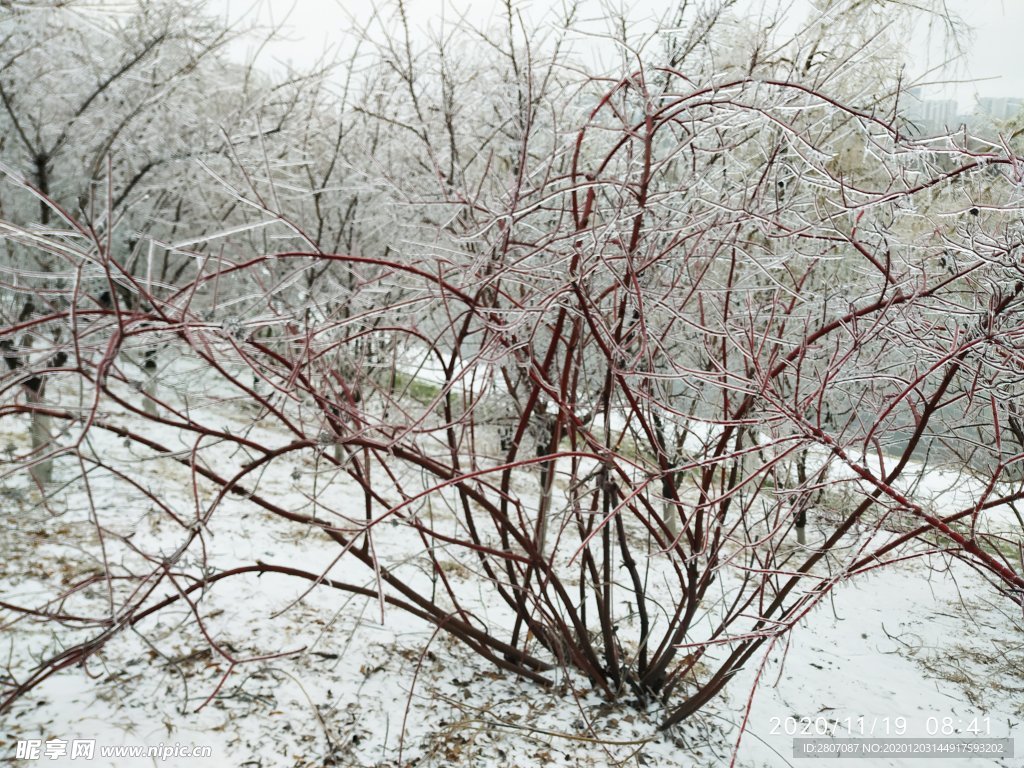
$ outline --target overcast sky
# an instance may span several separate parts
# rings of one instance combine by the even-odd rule
[[[973,29],[965,59],[959,59],[956,68],[932,75],[937,81],[945,78],[971,80],[975,82],[931,88],[926,95],[933,97],[957,98],[965,109],[972,105],[975,95],[1024,97],[1024,67],[1020,62],[1020,49],[1024,43],[1024,0],[946,0],[947,6]],[[373,0],[208,0],[211,8],[234,19],[244,16],[287,21],[291,42],[266,51],[265,57],[291,61],[297,65],[310,64],[325,47],[337,43],[352,17],[366,18]],[[444,17],[453,18],[456,9],[462,9],[474,23],[486,25],[497,4],[494,0],[407,0],[413,35],[423,36]],[[605,2],[618,7],[624,4],[631,9],[630,15],[639,26],[662,14],[671,5],[668,0],[584,0],[584,14],[602,15]],[[927,30],[921,29],[909,43],[917,66],[912,75],[918,75],[956,53],[926,46]],[[528,13],[541,11],[559,0],[517,0],[516,5]],[[792,12],[803,17],[808,7],[807,0],[791,0]],[[752,6],[777,6],[781,0],[749,0]]]

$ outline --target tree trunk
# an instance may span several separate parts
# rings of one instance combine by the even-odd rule
[[[51,419],[49,415],[33,411],[30,430],[31,436],[33,458],[44,455],[48,450],[53,437]],[[41,486],[48,485],[52,480],[52,459],[46,459],[41,461],[36,461],[30,464],[30,473],[34,481]],[[38,378],[34,378],[30,383],[26,384],[26,389],[28,402],[35,406],[43,405],[42,383]]]
[[[807,479],[807,450],[802,450],[799,454],[797,461],[797,477],[799,493],[798,498],[799,508],[796,519],[796,525],[797,541],[800,546],[806,546],[807,505],[810,503],[805,491]]]
[[[32,458],[36,459],[47,451],[47,446],[52,442],[52,425],[50,416],[33,410],[31,414],[30,436],[32,447]],[[0,342],[0,351],[9,370],[15,371],[25,366],[25,357],[15,346],[13,341],[6,339]],[[37,376],[33,376],[23,383],[27,402],[34,407],[41,407],[44,402],[44,380]],[[37,483],[42,486],[50,483],[52,478],[52,459],[30,463],[30,474]],[[18,319],[23,323],[34,313],[34,306],[31,300],[26,300]],[[55,367],[63,366],[67,355],[61,351],[55,357],[53,362]],[[22,342],[21,348],[27,350],[31,345],[31,338],[26,334]]]
[[[158,383],[157,375],[156,354],[155,350],[147,350],[145,353],[145,360],[143,366],[146,377],[142,388],[143,398],[143,407],[147,415],[151,417],[156,417],[158,412],[155,401]]]

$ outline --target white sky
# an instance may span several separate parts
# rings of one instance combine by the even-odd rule
[[[973,103],[975,95],[1024,97],[1024,69],[1021,65],[1020,53],[1024,38],[1024,0],[946,0],[948,6],[972,29],[966,52],[966,61],[962,62],[959,72],[950,72],[948,77],[975,81],[954,87],[936,88],[931,95],[935,97],[958,98],[962,108]],[[934,66],[945,58],[944,51],[926,51],[926,56]]]
[[[934,98],[957,98],[965,110],[970,108],[976,95],[1024,97],[1024,67],[1020,63],[1019,50],[1024,42],[1024,0],[945,0],[948,7],[974,30],[967,40],[966,56],[944,71],[930,75],[930,80],[970,80],[974,82],[928,88],[925,95]],[[369,16],[373,0],[208,0],[210,9],[234,19],[240,18],[281,21],[286,19],[290,41],[263,52],[263,60],[290,61],[297,65],[310,64],[324,48],[339,43],[352,18],[363,19]],[[413,36],[423,37],[444,18],[451,19],[457,16],[456,9],[467,10],[469,21],[486,26],[500,0],[406,0]],[[583,0],[583,14],[602,17],[606,6],[631,8],[630,16],[640,24],[662,14],[672,5],[671,0]],[[927,29],[921,29],[908,44],[915,50],[917,66],[910,74],[918,76],[956,54],[927,44]],[[516,0],[515,5],[527,15],[537,16],[560,0]],[[806,0],[748,0],[754,8],[764,5],[775,8],[780,2],[792,2],[793,11],[802,17],[808,6]]]

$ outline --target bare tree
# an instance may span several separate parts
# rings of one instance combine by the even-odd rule
[[[323,73],[305,74],[277,82],[228,61],[226,49],[245,29],[231,29],[203,14],[201,3],[169,2],[103,9],[78,1],[13,9],[2,21],[5,57],[0,64],[0,119],[8,139],[0,145],[4,170],[11,179],[33,191],[32,198],[7,194],[0,203],[11,222],[47,227],[73,224],[116,260],[117,270],[92,275],[90,284],[80,287],[83,309],[121,313],[139,309],[135,280],[146,281],[148,292],[159,291],[186,276],[194,259],[176,249],[184,238],[190,254],[203,253],[221,230],[239,231],[252,218],[219,177],[239,162],[254,158],[252,146],[265,153],[267,138],[281,132],[281,123],[291,121],[308,89]],[[60,275],[52,274],[57,262],[46,250],[16,247],[17,238],[5,241],[5,258],[18,267],[21,280],[6,283],[5,318],[24,322],[68,309]],[[44,362],[54,369],[65,365],[69,340],[60,322],[30,323],[30,330],[3,341],[7,367],[21,373],[26,399],[45,404],[45,381],[31,372],[32,349],[57,343],[58,354]],[[151,410],[160,367],[154,344],[126,348],[140,372],[146,407]],[[45,484],[51,480],[51,461],[44,457],[52,436],[42,409],[32,421],[36,478]]]
[[[1019,397],[1024,279],[1020,265],[1020,158],[1004,146],[963,135],[911,140],[902,121],[891,52],[873,50],[885,29],[866,26],[843,46],[829,38],[842,26],[818,24],[820,40],[780,44],[759,29],[721,57],[720,14],[705,15],[654,60],[624,35],[630,69],[607,79],[578,73],[558,38],[532,49],[510,5],[501,34],[479,35],[492,63],[454,61],[452,36],[423,51],[402,35],[379,48],[365,84],[346,89],[335,124],[303,100],[316,127],[296,146],[260,147],[263,177],[236,155],[219,178],[236,201],[278,228],[293,249],[173,250],[194,264],[167,287],[129,279],[134,304],[82,309],[84,279],[132,271],[98,231],[68,213],[44,232],[14,221],[3,224],[7,241],[40,254],[64,280],[44,316],[31,314],[4,330],[7,339],[59,322],[75,344],[66,366],[35,366],[32,375],[78,383],[91,397],[45,407],[12,396],[24,373],[4,377],[0,420],[33,411],[65,425],[72,437],[67,451],[182,527],[174,557],[141,549],[90,510],[106,537],[107,613],[83,596],[74,615],[57,601],[7,610],[93,629],[30,673],[13,670],[5,707],[57,670],[89,657],[116,634],[181,601],[190,606],[222,580],[274,572],[409,611],[503,669],[546,686],[571,667],[607,696],[662,703],[665,728],[706,706],[759,650],[774,644],[839,583],[894,560],[942,551],[983,573],[1014,603],[1024,586],[1005,512],[1024,496]],[[186,566],[184,554],[202,552],[203,530],[232,498],[319,536],[344,561],[362,564],[370,582],[288,561]],[[134,405],[113,351],[136,336],[157,335],[198,371],[150,411]],[[196,503],[179,510],[123,470],[121,454],[93,451],[91,435],[115,436],[154,464],[187,469]],[[958,473],[960,507],[941,507],[922,479],[938,469]],[[878,83],[861,92],[848,72],[852,61],[871,64]],[[250,415],[242,430],[222,426],[222,411],[241,400]],[[245,658],[208,637],[228,676]],[[298,496],[271,479],[285,476],[302,488]]]

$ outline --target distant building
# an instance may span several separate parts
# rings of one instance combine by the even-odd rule
[[[903,100],[903,113],[910,124],[915,127],[917,133],[923,135],[943,133],[956,130],[965,124],[972,130],[981,130],[992,127],[993,123],[1015,117],[1024,109],[1024,98],[1014,97],[979,97],[973,110],[968,114],[960,113],[958,103],[955,99],[932,99],[924,98],[922,89],[918,87],[907,90]]]
[[[970,121],[964,116],[959,114],[958,103],[955,99],[923,99],[922,88],[913,88],[908,91],[905,106],[905,112],[907,119],[923,133],[934,133],[955,130],[962,124]]]
[[[977,101],[977,112],[993,120],[1003,120],[1015,117],[1024,107],[1024,99],[1013,97],[979,97]]]
[[[940,100],[930,99],[922,102],[922,119],[936,128],[947,129],[954,129],[959,126],[958,104],[957,100],[947,99]]]

